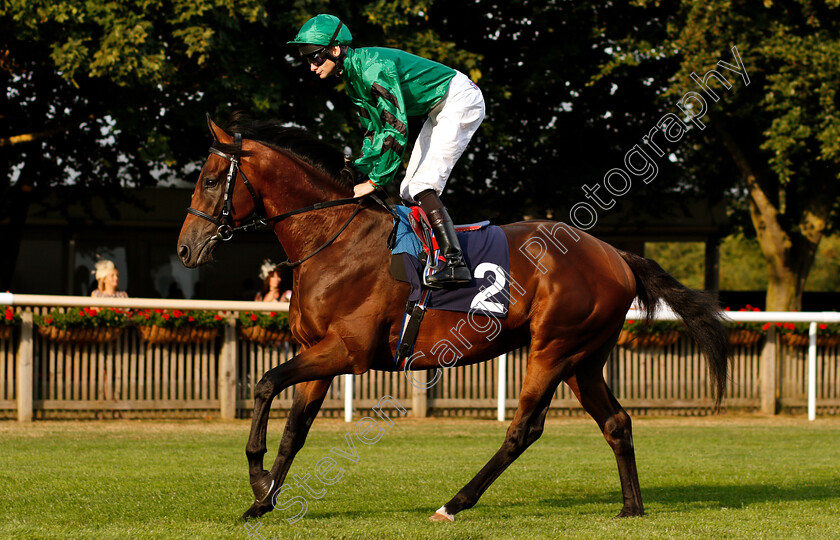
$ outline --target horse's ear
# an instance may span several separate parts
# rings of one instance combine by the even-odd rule
[[[208,112],[206,116],[208,127],[214,140],[222,143],[229,144],[233,142],[233,138],[230,136],[211,119],[211,118]]]

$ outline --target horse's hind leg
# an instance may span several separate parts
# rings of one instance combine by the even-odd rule
[[[556,373],[540,368],[534,360],[536,356],[532,351],[531,362],[527,370],[515,416],[507,431],[505,439],[501,447],[496,453],[471,481],[430,518],[434,521],[454,521],[454,515],[475,505],[481,496],[506,468],[514,461],[534,442],[540,437],[543,431],[545,418],[554,391],[562,378]]]
[[[243,514],[243,518],[258,517],[273,509],[272,495],[283,485],[287,473],[297,452],[302,448],[312,423],[320,409],[331,383],[333,379],[326,379],[298,384],[295,388],[294,400],[288,416],[276,459],[272,468],[266,477],[264,497],[260,500],[256,500],[251,507]]]
[[[636,465],[630,417],[613,395],[603,378],[602,363],[595,362],[587,365],[566,381],[578,398],[584,408],[598,424],[606,440],[614,452],[617,462],[623,498],[623,507],[617,517],[637,516],[643,515],[644,511]]]

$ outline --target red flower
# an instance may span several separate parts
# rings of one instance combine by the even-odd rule
[[[252,321],[257,321],[258,318],[256,314],[252,314],[250,317]]]
[[[826,330],[828,328],[826,323],[821,323],[817,326],[822,330]]]
[[[85,316],[85,312],[82,310],[83,311],[79,311],[78,315],[82,317]]]
[[[218,321],[222,319],[222,318],[219,314],[215,314],[217,315],[214,315],[214,319]]]
[[[634,322],[634,320],[629,320],[628,319],[627,324],[633,324]]]
[[[276,317],[277,315],[277,313],[275,312],[271,312],[269,313],[270,317]]]
[[[169,314],[164,313],[162,316],[163,319],[168,321],[170,317]]]
[[[183,312],[177,309],[173,311],[172,315],[176,318],[180,318],[183,314]]]
[[[9,309],[7,309],[5,313],[5,319],[8,320],[12,320],[13,318],[13,312]]]
[[[768,330],[770,328],[771,324],[769,321],[762,326],[762,330]]]
[[[188,319],[189,322],[194,322],[195,320],[193,316],[189,316]]]
[[[795,324],[791,323],[784,323],[784,328],[790,330],[794,330],[796,329]]]

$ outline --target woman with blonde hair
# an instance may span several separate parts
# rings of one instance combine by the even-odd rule
[[[118,290],[119,278],[119,272],[112,260],[102,259],[95,264],[95,269],[92,273],[94,274],[97,284],[97,288],[91,292],[91,297],[128,298],[127,292]]]

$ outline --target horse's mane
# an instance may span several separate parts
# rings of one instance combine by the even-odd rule
[[[253,140],[280,150],[286,150],[298,158],[328,175],[332,180],[343,187],[352,189],[353,186],[342,180],[340,172],[344,165],[344,156],[342,152],[305,129],[283,125],[279,120],[270,119],[262,120],[254,119],[241,112],[234,112],[222,128],[229,134],[241,133],[243,139]],[[214,141],[212,147],[229,154],[234,152],[238,149],[232,144],[224,144],[218,141]],[[247,155],[244,151],[243,156]]]

